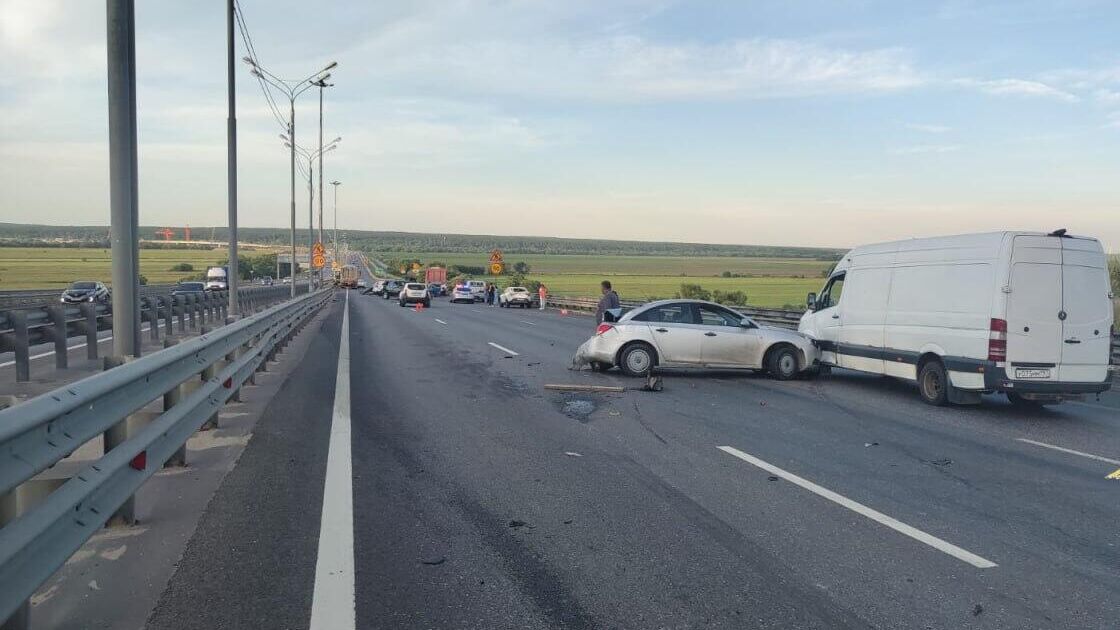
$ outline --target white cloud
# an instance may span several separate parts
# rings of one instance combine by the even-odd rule
[[[905,123],[904,126],[909,129],[926,133],[935,134],[942,134],[951,131],[951,127],[942,125],[917,123]]]
[[[956,152],[962,148],[958,145],[914,145],[912,146],[902,147],[890,150],[891,154],[898,155],[937,154]]]
[[[1010,78],[1003,79],[985,80],[963,78],[953,81],[958,85],[975,88],[985,93],[996,95],[1013,95],[1052,98],[1067,102],[1076,102],[1080,100],[1077,95],[1038,81]]]

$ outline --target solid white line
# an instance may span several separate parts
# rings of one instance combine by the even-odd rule
[[[718,446],[717,448],[725,452],[816,494],[940,551],[979,568],[991,568],[999,566],[986,559],[906,524],[855,501],[845,497],[730,446]]]
[[[488,346],[489,345],[506,353],[513,356],[519,356],[519,353],[504,347],[493,342],[488,342]]]
[[[441,324],[446,325],[447,325],[447,322],[437,318],[435,318],[435,321]]]
[[[531,326],[535,326],[536,325],[535,323],[523,320],[519,320],[520,322],[521,323],[526,324]]]
[[[348,304],[349,292],[346,292],[341,330],[335,393],[325,479],[321,522],[310,625],[310,630],[350,630],[356,628],[352,476],[352,461],[350,402],[350,360]]]
[[[1079,451],[1058,446],[1046,443],[1023,438],[1017,438],[1018,441],[1058,451],[1112,464],[1120,466],[1120,460],[1113,459]]]

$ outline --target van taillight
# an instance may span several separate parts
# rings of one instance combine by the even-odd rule
[[[990,321],[990,329],[988,349],[988,361],[1001,362],[1006,361],[1007,355],[1007,324],[1006,320],[993,318]]]
[[[613,325],[606,323],[602,323],[597,326],[596,335],[601,335],[613,329]]]

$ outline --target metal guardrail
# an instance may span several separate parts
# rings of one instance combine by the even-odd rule
[[[734,310],[764,324],[793,329],[797,328],[804,311],[767,308],[729,306]],[[566,308],[574,310],[595,311],[598,303],[597,298],[577,298],[548,296],[546,304],[561,308]],[[1120,366],[1120,334],[1114,332],[1111,342],[1111,362],[1113,366]],[[621,301],[624,311],[640,306],[644,302]],[[537,305],[540,301],[534,300]]]
[[[8,620],[6,627],[27,627],[28,599],[76,550],[120,510],[127,510],[124,521],[131,521],[133,495],[147,479],[184,449],[186,441],[209,421],[215,421],[219,409],[259,372],[301,326],[332,296],[332,289],[324,289],[277,305],[206,334],[86,378],[0,412],[0,497],[15,498],[16,510],[0,511],[0,538],[0,620]],[[104,433],[104,454],[48,493],[27,491],[24,504],[41,498],[36,505],[21,505],[19,491],[31,487],[38,474],[58,463],[81,446]],[[140,412],[147,405],[163,399],[162,412]],[[150,421],[139,429],[129,419],[145,413]]]
[[[85,337],[88,359],[98,359],[98,332],[112,329],[112,311],[110,305],[102,303],[62,304],[58,302],[59,292],[53,292],[51,304],[0,310],[0,352],[13,352],[15,356],[16,382],[30,381],[30,348],[37,345],[54,343],[55,369],[65,369],[68,365],[67,340],[72,337]],[[162,288],[150,287],[140,297],[141,321],[149,325],[148,334],[153,341],[160,338],[161,321],[165,336],[173,334],[173,321],[178,318],[178,332],[212,322],[224,322],[227,313],[228,291],[211,291],[200,294],[171,295],[175,285],[168,285]],[[278,284],[270,286],[250,286],[239,289],[240,307],[247,314],[290,296],[290,286]],[[297,290],[307,291],[305,283],[297,286]]]

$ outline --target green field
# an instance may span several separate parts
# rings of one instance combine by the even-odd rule
[[[550,255],[514,254],[505,257],[507,267],[521,261],[530,265],[532,274],[601,274],[716,277],[725,271],[748,276],[763,276],[820,278],[823,271],[831,266],[832,262],[798,258],[698,257],[604,255]],[[392,252],[374,255],[384,260],[419,259],[424,263],[439,262],[451,265],[484,266],[488,264],[488,253],[473,254],[430,252]]]
[[[622,299],[643,301],[661,298],[674,297],[683,282],[701,285],[705,290],[741,291],[746,294],[750,305],[765,307],[799,306],[804,304],[806,295],[810,291],[818,291],[823,283],[823,278],[794,278],[772,277],[742,278],[691,278],[675,276],[622,275],[614,274],[584,275],[570,274],[530,274],[530,278],[544,283],[552,295],[580,297],[599,295],[599,281],[608,278]]]
[[[61,289],[76,280],[100,280],[106,282],[111,281],[111,251],[107,249],[81,248],[0,248],[0,289],[6,290],[25,289]],[[228,257],[225,249],[204,250],[140,249],[140,272],[150,284],[169,284],[204,272],[207,266],[215,265]],[[171,267],[179,263],[188,263],[194,266],[194,272],[170,271]]]

